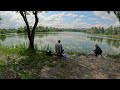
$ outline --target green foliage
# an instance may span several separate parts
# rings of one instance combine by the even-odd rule
[[[6,35],[0,35],[0,40],[3,41],[6,39]]]
[[[93,27],[89,29],[83,31],[86,33],[95,34],[107,35],[116,36],[120,36],[120,27],[113,27],[111,26],[107,28],[106,29],[102,27]]]
[[[5,29],[0,29],[0,34],[6,34],[7,32],[7,30]]]
[[[120,54],[118,55],[108,55],[108,57],[115,59],[120,60]]]
[[[115,14],[119,21],[120,21],[120,11],[108,11],[109,14],[112,12]]]
[[[0,78],[6,78],[8,77],[3,74],[6,73],[6,75],[9,75],[9,71],[11,71],[14,75],[15,73],[22,79],[31,79],[40,78],[40,75],[39,77],[41,70],[46,65],[52,67],[56,65],[53,62],[54,58],[53,60],[53,57],[46,56],[46,55],[45,51],[36,50],[36,53],[34,53],[31,49],[31,51],[27,49],[24,48],[24,49],[19,46],[16,48],[15,46],[15,48],[4,46],[0,46],[0,49],[2,53],[5,57],[7,57],[6,59],[10,61],[14,59],[13,57],[17,56],[16,57],[16,58],[14,62],[18,62],[18,64],[12,63],[14,64],[9,63],[11,64],[7,64],[1,60],[0,61],[0,73],[3,73],[1,77]],[[12,76],[12,78],[15,78],[15,76]]]
[[[38,26],[36,30],[36,32],[56,32],[61,31],[63,30],[58,28],[48,27]]]
[[[5,65],[5,62],[1,60],[0,61],[0,65]]]

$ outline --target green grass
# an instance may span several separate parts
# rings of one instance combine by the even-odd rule
[[[114,36],[110,36],[111,38],[120,39],[120,36],[118,35]]]
[[[115,59],[120,60],[120,54],[116,55],[108,55],[108,57]]]
[[[36,50],[36,52],[34,52],[25,48],[24,48],[20,46],[18,47],[19,46],[12,48],[14,47],[0,46],[0,51],[1,49],[0,53],[1,55],[6,57],[7,58],[3,58],[8,61],[12,61],[14,63],[7,64],[2,60],[0,60],[0,72],[4,73],[3,74],[7,72],[11,69],[13,69],[12,73],[13,71],[13,73],[17,73],[21,79],[32,79],[39,78],[41,77],[37,74],[41,72],[39,71],[46,65],[52,67],[56,65],[53,63],[52,63],[54,59],[52,58],[54,57],[46,56],[46,55],[45,51],[40,50]],[[25,57],[23,58],[22,58],[18,61],[16,60],[21,57]],[[15,62],[19,62],[17,63],[19,64],[15,64]],[[16,57],[16,58],[13,57],[17,56]],[[9,74],[8,72],[7,74]],[[2,78],[1,76],[0,78]],[[32,70],[34,71],[31,71]]]
[[[5,62],[1,60],[0,61],[0,65],[5,65]]]
[[[50,56],[46,56],[46,55],[45,51],[41,49],[42,50],[38,50],[36,45],[36,52],[34,52],[30,50],[27,49],[25,45],[20,45],[18,46],[12,47],[4,46],[0,46],[0,70],[1,76],[0,74],[0,79],[7,78],[8,78],[9,75],[9,77],[14,79],[15,77],[16,76],[22,79],[39,79],[41,78],[40,73],[41,75],[41,70],[42,70],[44,66],[54,67],[59,66],[62,68],[64,68],[65,67],[67,63],[64,63],[58,60],[57,63],[52,63],[56,61],[56,58]],[[70,55],[85,55],[85,56],[88,54],[82,53],[77,53],[77,52],[75,53],[71,51],[72,52],[66,52]],[[107,55],[112,58],[119,59],[120,57],[120,55]]]

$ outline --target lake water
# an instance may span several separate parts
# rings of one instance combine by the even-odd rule
[[[61,40],[61,42],[66,53],[67,52],[77,52],[88,53],[92,53],[95,48],[95,44],[98,44],[101,48],[103,51],[103,53],[110,54],[120,54],[120,39],[118,40],[106,37],[94,36],[92,35],[79,32],[55,32],[51,33],[46,33],[36,34],[35,39],[35,43],[40,50],[41,47],[45,47],[49,45],[47,44],[49,44],[52,50],[53,51],[54,51],[54,47],[55,43],[59,40]],[[0,39],[1,45],[4,45],[9,46],[28,43],[28,40],[27,35],[24,35],[17,34],[9,36],[1,35],[0,34]]]

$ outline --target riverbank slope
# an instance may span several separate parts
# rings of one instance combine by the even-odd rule
[[[38,51],[35,53],[32,52],[21,48],[0,48],[0,78],[3,79],[120,79],[120,58],[115,59],[108,57],[96,57],[92,55],[74,54],[69,56],[68,58],[52,56],[46,56],[44,51]]]

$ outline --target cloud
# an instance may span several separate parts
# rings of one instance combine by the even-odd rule
[[[88,16],[82,15],[78,16],[81,18],[87,17]]]
[[[2,19],[1,22],[0,27],[3,28],[17,28],[18,25],[21,26],[25,25],[24,24],[24,22],[22,18],[19,13],[8,11],[1,11],[0,14]]]
[[[66,14],[66,16],[75,17],[79,16],[77,14],[69,13],[70,14]]]
[[[107,23],[99,23],[101,22],[97,21],[97,18],[89,18],[91,17],[87,18],[90,20],[94,20],[96,24],[90,24],[91,22],[88,23],[86,20],[86,23],[83,19],[83,17],[87,17],[87,16],[79,14],[69,13],[63,12],[50,14],[50,15],[47,13],[43,12],[38,14],[39,20],[38,26],[56,27],[59,28],[87,28],[95,26],[102,26],[106,27],[111,26]],[[19,13],[8,11],[0,11],[0,15],[2,19],[0,24],[0,28],[18,28],[22,26],[25,26],[25,23],[22,17]],[[94,13],[93,11],[94,15],[95,15],[107,21],[108,20],[115,23],[112,25],[119,25],[119,21],[116,19],[115,15],[111,13],[111,15],[108,15],[107,12],[102,11],[104,12],[95,11]],[[33,26],[35,21],[34,20],[34,15],[32,15],[32,13],[29,15],[27,15],[28,21],[29,22],[31,26]],[[71,18],[71,17],[75,17],[76,18]]]
[[[64,15],[65,17],[65,12],[57,14],[55,14],[45,18],[44,17],[45,21],[49,21],[47,22],[52,21],[59,21],[63,20]]]
[[[74,21],[72,22],[79,22],[83,20],[81,19],[77,18],[79,19],[77,19]]]
[[[56,27],[58,26],[59,28],[61,25],[62,22],[63,24],[65,13],[66,12],[61,12],[63,13],[54,14],[47,17],[42,15],[39,15],[39,24],[38,25],[46,26],[51,27],[53,26]]]
[[[99,19],[95,18],[88,18],[88,20],[95,20],[95,21]]]
[[[99,21],[95,21],[95,23],[101,23]]]
[[[106,11],[94,11],[94,13],[93,11],[94,15],[98,16],[102,19],[105,20],[109,20],[113,22],[113,24],[108,26],[120,26],[120,22],[119,21],[113,12],[112,11],[109,15]]]
[[[116,20],[116,18],[114,14],[109,15],[107,12],[108,11],[94,11],[94,13],[93,11],[94,15],[98,16],[103,19],[108,20],[112,20],[110,21]]]
[[[107,11],[94,11],[94,13],[93,11],[94,15],[98,16],[102,19],[105,20],[109,20],[114,22],[115,24],[113,26],[119,25],[119,22],[117,18],[112,11],[109,16],[108,12],[107,14]]]
[[[18,13],[10,11],[1,11],[0,14],[2,19],[1,23],[0,28],[16,28],[20,27],[25,26],[25,23],[21,15],[19,14],[21,13]],[[27,15],[27,18],[30,25],[33,26],[34,22],[34,17],[31,12],[30,15]]]

